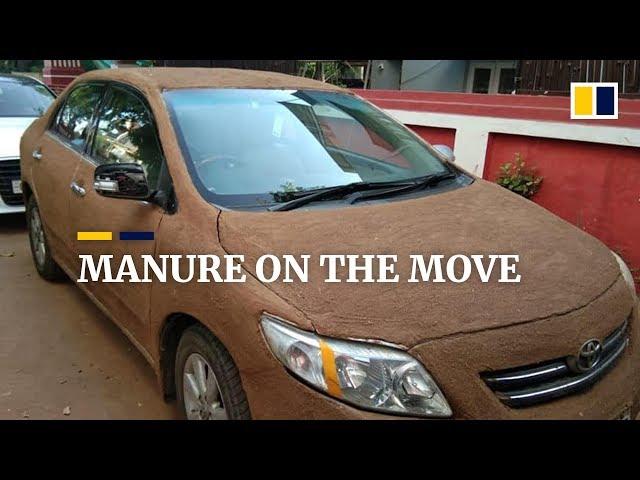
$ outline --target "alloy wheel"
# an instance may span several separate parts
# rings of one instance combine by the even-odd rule
[[[193,353],[186,359],[183,371],[183,395],[186,415],[189,420],[226,420],[228,416],[224,406],[218,382],[212,368],[203,356],[197,353]]]
[[[36,261],[40,267],[44,265],[46,254],[46,247],[44,231],[39,212],[37,208],[32,208],[30,216],[30,238]]]

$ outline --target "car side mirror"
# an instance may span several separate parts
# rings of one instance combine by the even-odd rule
[[[96,167],[94,175],[94,188],[97,193],[103,196],[107,197],[138,200],[149,200],[152,192],[150,191],[144,170],[142,166],[134,163],[119,164],[118,162],[111,164],[106,164]]]
[[[455,156],[452,148],[446,145],[440,144],[436,145],[434,145],[433,148],[443,155],[447,160],[451,162],[455,162]]]

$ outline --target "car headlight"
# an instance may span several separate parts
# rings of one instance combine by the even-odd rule
[[[319,336],[293,327],[267,314],[261,316],[261,324],[264,335],[273,353],[289,371],[310,385],[340,400],[366,409],[397,414],[431,417],[449,417],[452,413],[447,401],[435,382],[419,362],[406,353],[392,348],[363,342],[338,340]]]
[[[631,291],[633,297],[636,298],[636,292],[635,283],[632,274],[630,270],[624,261],[619,255],[612,251],[612,253],[616,259],[618,263],[623,277],[628,286]]]

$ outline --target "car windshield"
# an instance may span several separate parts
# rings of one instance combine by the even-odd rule
[[[166,91],[164,95],[194,183],[208,200],[229,207],[273,202],[287,192],[302,192],[360,182],[372,183],[401,181],[448,172],[449,168],[439,159],[433,150],[402,125],[371,105],[350,94],[307,90],[221,89],[186,89]]]
[[[11,77],[12,78],[0,77],[0,117],[40,117],[54,100],[54,95],[43,85],[29,78]]]

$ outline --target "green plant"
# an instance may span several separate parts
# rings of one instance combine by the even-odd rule
[[[299,75],[308,78],[312,78],[346,88],[346,85],[340,79],[354,73],[354,69],[347,61],[335,60],[333,61],[312,61],[300,62],[300,70]]]
[[[9,73],[14,70],[15,70],[15,66],[16,64],[15,60],[0,60],[0,72],[5,73]]]
[[[43,60],[0,60],[0,72],[4,73],[19,72],[27,72],[38,73],[42,72],[43,64]]]
[[[516,153],[513,162],[507,162],[501,166],[497,182],[501,186],[510,190],[526,198],[530,198],[538,191],[544,177],[536,176],[534,168],[526,168],[525,163],[520,153]]]

